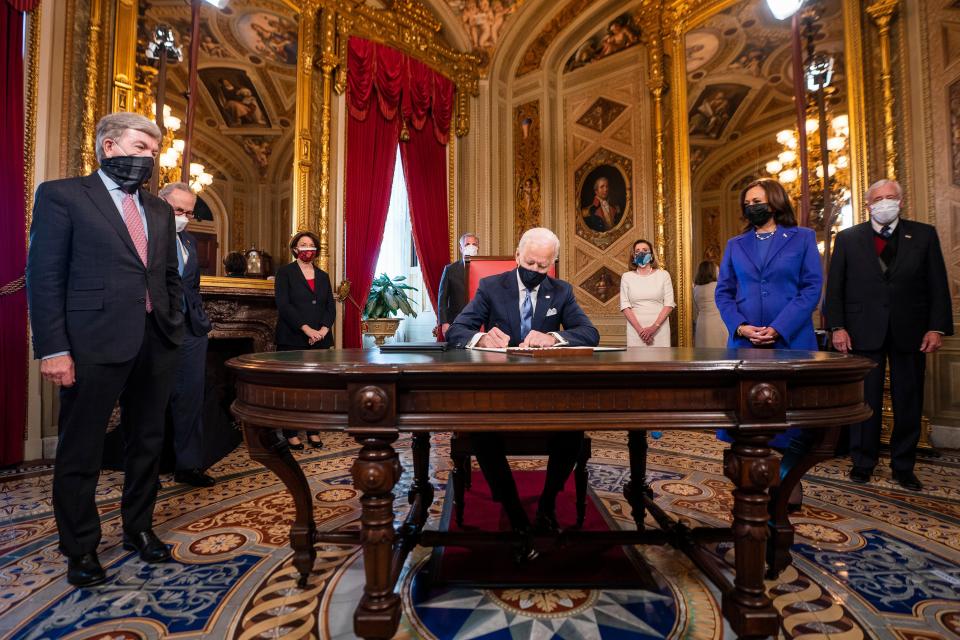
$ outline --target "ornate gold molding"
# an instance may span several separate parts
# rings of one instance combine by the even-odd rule
[[[81,124],[82,132],[82,148],[81,155],[82,169],[84,173],[91,173],[96,164],[95,145],[95,130],[97,119],[97,105],[99,101],[100,54],[102,48],[103,28],[104,0],[91,0],[90,7],[90,16],[86,58],[86,77],[84,91],[84,104]]]
[[[320,61],[322,90],[320,122],[319,210],[320,264],[322,270],[329,271],[329,226],[330,180],[332,159],[331,154],[332,102],[334,84],[334,70],[340,62],[340,57],[336,51],[337,32],[335,15],[328,9],[321,10],[319,31],[320,43]]]
[[[43,3],[39,2],[35,10],[29,16],[29,24],[27,54],[25,70],[26,74],[24,123],[24,147],[23,151],[24,165],[25,241],[29,244],[29,230],[32,220],[33,198],[35,183],[36,140],[37,118],[37,105],[39,81],[39,51],[41,11]]]
[[[137,11],[137,4],[132,0],[118,0],[117,5],[113,49],[113,66],[111,112],[134,111],[134,86],[136,78]]]
[[[313,156],[311,125],[311,113],[313,105],[313,77],[315,49],[315,36],[317,17],[317,6],[315,2],[309,1],[304,3],[299,24],[297,72],[294,147],[293,190],[293,217],[297,230],[306,230],[311,228],[309,201],[310,175],[312,170]],[[320,250],[328,252],[328,248],[322,245]]]
[[[849,140],[851,164],[851,204],[859,223],[865,220],[865,210],[863,200],[869,179],[869,170],[867,148],[867,130],[863,69],[864,61],[861,24],[862,24],[861,5],[860,0],[843,0],[844,30],[845,71],[847,86],[848,113],[850,134]]]
[[[890,47],[890,36],[891,24],[899,8],[899,0],[875,0],[865,10],[875,24],[879,32],[884,131],[884,140],[886,175],[886,179],[896,179],[897,155],[895,141],[894,100],[892,82],[892,71]]]
[[[647,86],[653,97],[654,149],[655,192],[654,201],[655,205],[654,234],[655,251],[657,255],[666,257],[665,224],[665,156],[663,126],[663,97],[667,87],[664,71],[664,40],[662,30],[663,9],[661,0],[657,0],[651,11],[646,16],[646,20],[643,24],[643,30],[648,57],[648,71]]]
[[[457,242],[454,231],[456,227],[455,205],[456,201],[456,138],[453,134],[454,125],[451,121],[451,127],[450,138],[448,144],[448,217],[449,254],[451,263],[456,259],[458,255],[456,246]]]

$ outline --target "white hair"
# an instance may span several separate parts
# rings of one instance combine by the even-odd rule
[[[554,260],[559,256],[560,246],[560,241],[556,234],[549,229],[541,227],[528,229],[521,237],[517,249],[517,253],[522,253],[526,245],[530,244],[537,245],[552,246],[554,250]]]
[[[594,191],[596,192],[600,183],[605,181],[609,186],[609,180],[607,177],[602,176],[598,178],[597,178],[594,183]]]
[[[172,182],[167,184],[159,190],[158,196],[164,199],[174,191],[183,191],[190,195],[195,196],[194,192],[190,188],[185,182]]]
[[[115,140],[123,135],[126,130],[131,129],[143,132],[155,139],[159,144],[161,140],[161,133],[159,128],[154,122],[139,114],[128,112],[119,112],[103,116],[98,122],[96,129],[96,158],[99,163],[104,159],[103,143],[105,139]]]
[[[472,237],[478,240],[479,243],[479,238],[476,234],[471,232],[467,232],[462,235],[459,240],[459,245],[462,249],[464,247],[467,239]]]
[[[890,184],[895,186],[898,198],[902,197],[902,187],[896,180],[886,179],[880,179],[869,186],[866,192],[865,197],[866,202],[870,202],[873,192],[878,189]]]

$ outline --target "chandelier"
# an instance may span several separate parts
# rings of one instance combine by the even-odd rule
[[[181,128],[181,119],[173,115],[170,105],[163,105],[163,121],[165,132],[164,138],[161,142],[161,152],[158,157],[158,163],[160,170],[160,186],[179,181],[181,176],[182,156],[185,146],[185,140],[175,137],[176,132]],[[213,182],[213,176],[206,171],[203,164],[191,162],[189,168],[189,186],[195,193],[199,193]],[[156,117],[156,104],[154,103],[149,111]]]
[[[827,140],[827,176],[828,194],[836,208],[841,209],[850,202],[849,120],[847,114],[840,114],[828,119],[828,128],[832,134]],[[796,129],[786,129],[776,133],[776,139],[782,150],[776,157],[765,164],[766,173],[780,182],[794,201],[799,201],[801,192],[801,177],[798,133]],[[805,121],[805,128],[808,135],[807,166],[811,189],[811,208],[812,218],[822,228],[823,222],[822,215],[825,205],[821,187],[824,175],[824,167],[821,158],[821,149],[814,134],[819,130],[818,120],[811,118]]]

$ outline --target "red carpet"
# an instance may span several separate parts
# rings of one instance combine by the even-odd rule
[[[596,548],[580,548],[547,542],[538,544],[539,557],[519,567],[514,563],[511,546],[495,547],[487,546],[470,549],[459,547],[435,548],[428,570],[433,583],[492,587],[545,586],[628,588],[655,588],[649,570],[635,549],[626,547]],[[500,505],[491,499],[490,491],[481,471],[473,470],[472,487],[465,492],[464,527],[458,527],[454,518],[452,480],[448,483],[440,529],[452,531],[510,531],[509,522]],[[532,523],[545,476],[545,471],[513,471],[523,504]],[[572,527],[576,521],[575,488],[572,476],[557,500],[557,516],[561,529]],[[605,531],[611,529],[595,495],[589,489],[583,531]]]

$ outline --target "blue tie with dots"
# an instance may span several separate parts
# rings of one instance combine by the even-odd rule
[[[521,331],[520,340],[523,341],[531,329],[533,316],[533,309],[530,289],[525,289],[525,297],[521,309]]]

